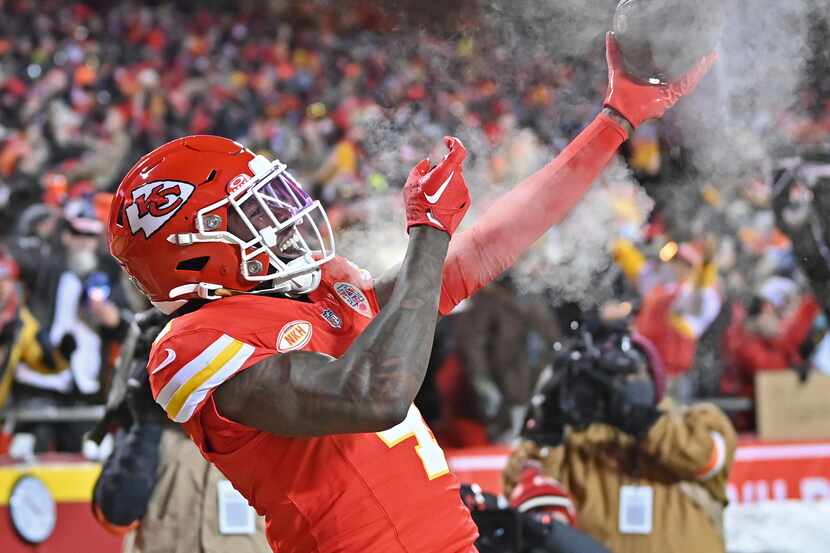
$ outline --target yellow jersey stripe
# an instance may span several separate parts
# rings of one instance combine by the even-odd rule
[[[177,371],[157,395],[156,401],[166,410],[174,394],[194,376],[201,371],[230,344],[235,340],[227,335],[223,334],[195,357]],[[175,352],[172,348],[170,351]]]
[[[217,372],[240,351],[244,344],[240,341],[234,339],[203,369],[196,374],[177,390],[166,407],[166,411],[171,419],[175,419],[190,394]]]
[[[187,421],[191,418],[198,407],[212,390],[223,383],[237,373],[254,353],[256,348],[248,344],[244,344],[237,354],[230,360],[217,372],[187,397],[183,406],[174,420],[176,422],[182,423]]]

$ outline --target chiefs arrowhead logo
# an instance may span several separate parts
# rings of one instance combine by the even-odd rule
[[[298,320],[286,324],[279,333],[277,339],[277,350],[282,353],[303,348],[310,340],[312,335],[312,326],[310,322],[302,320]]]
[[[143,231],[147,239],[162,227],[165,223],[171,219],[190,197],[195,189],[193,185],[185,182],[177,181],[154,181],[145,184],[133,190],[131,202],[124,210],[131,230],[133,234]]]

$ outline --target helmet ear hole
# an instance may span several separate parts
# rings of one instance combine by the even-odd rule
[[[202,185],[210,183],[215,178],[217,174],[217,170],[215,168],[211,170],[211,171],[207,177],[204,181],[199,184]]]
[[[124,210],[121,208],[124,206],[118,206],[116,213],[116,220],[115,222],[118,227],[124,227],[123,216],[124,218]]]
[[[202,256],[181,261],[177,264],[176,269],[186,271],[200,271],[204,269],[210,259],[209,256]]]

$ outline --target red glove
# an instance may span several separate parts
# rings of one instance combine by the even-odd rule
[[[683,76],[673,82],[661,84],[642,84],[627,75],[624,70],[623,60],[618,43],[611,31],[606,36],[606,51],[609,85],[604,105],[613,109],[628,120],[635,129],[644,121],[660,117],[682,97],[691,93],[716,60],[717,55],[714,51],[701,59],[696,66]]]
[[[471,203],[468,188],[463,176],[463,162],[466,156],[466,151],[460,140],[454,137],[445,137],[444,141],[449,150],[441,162],[431,169],[429,159],[422,160],[410,173],[404,188],[404,195],[408,232],[411,227],[418,225],[427,225],[444,231],[452,235],[465,215]]]

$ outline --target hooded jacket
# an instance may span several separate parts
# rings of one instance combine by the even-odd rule
[[[614,427],[598,423],[592,424],[583,431],[571,433],[560,446],[546,447],[526,440],[513,452],[503,475],[505,493],[509,494],[516,482],[527,459],[541,461],[544,473],[560,481],[575,499],[580,527],[615,553],[714,553],[726,551],[723,536],[723,509],[727,503],[726,487],[737,444],[737,436],[727,417],[713,404],[701,404],[682,409],[673,407],[665,400],[660,406],[663,413],[640,442]],[[625,487],[649,488],[652,499],[651,531],[647,535],[620,531],[621,491]]]

